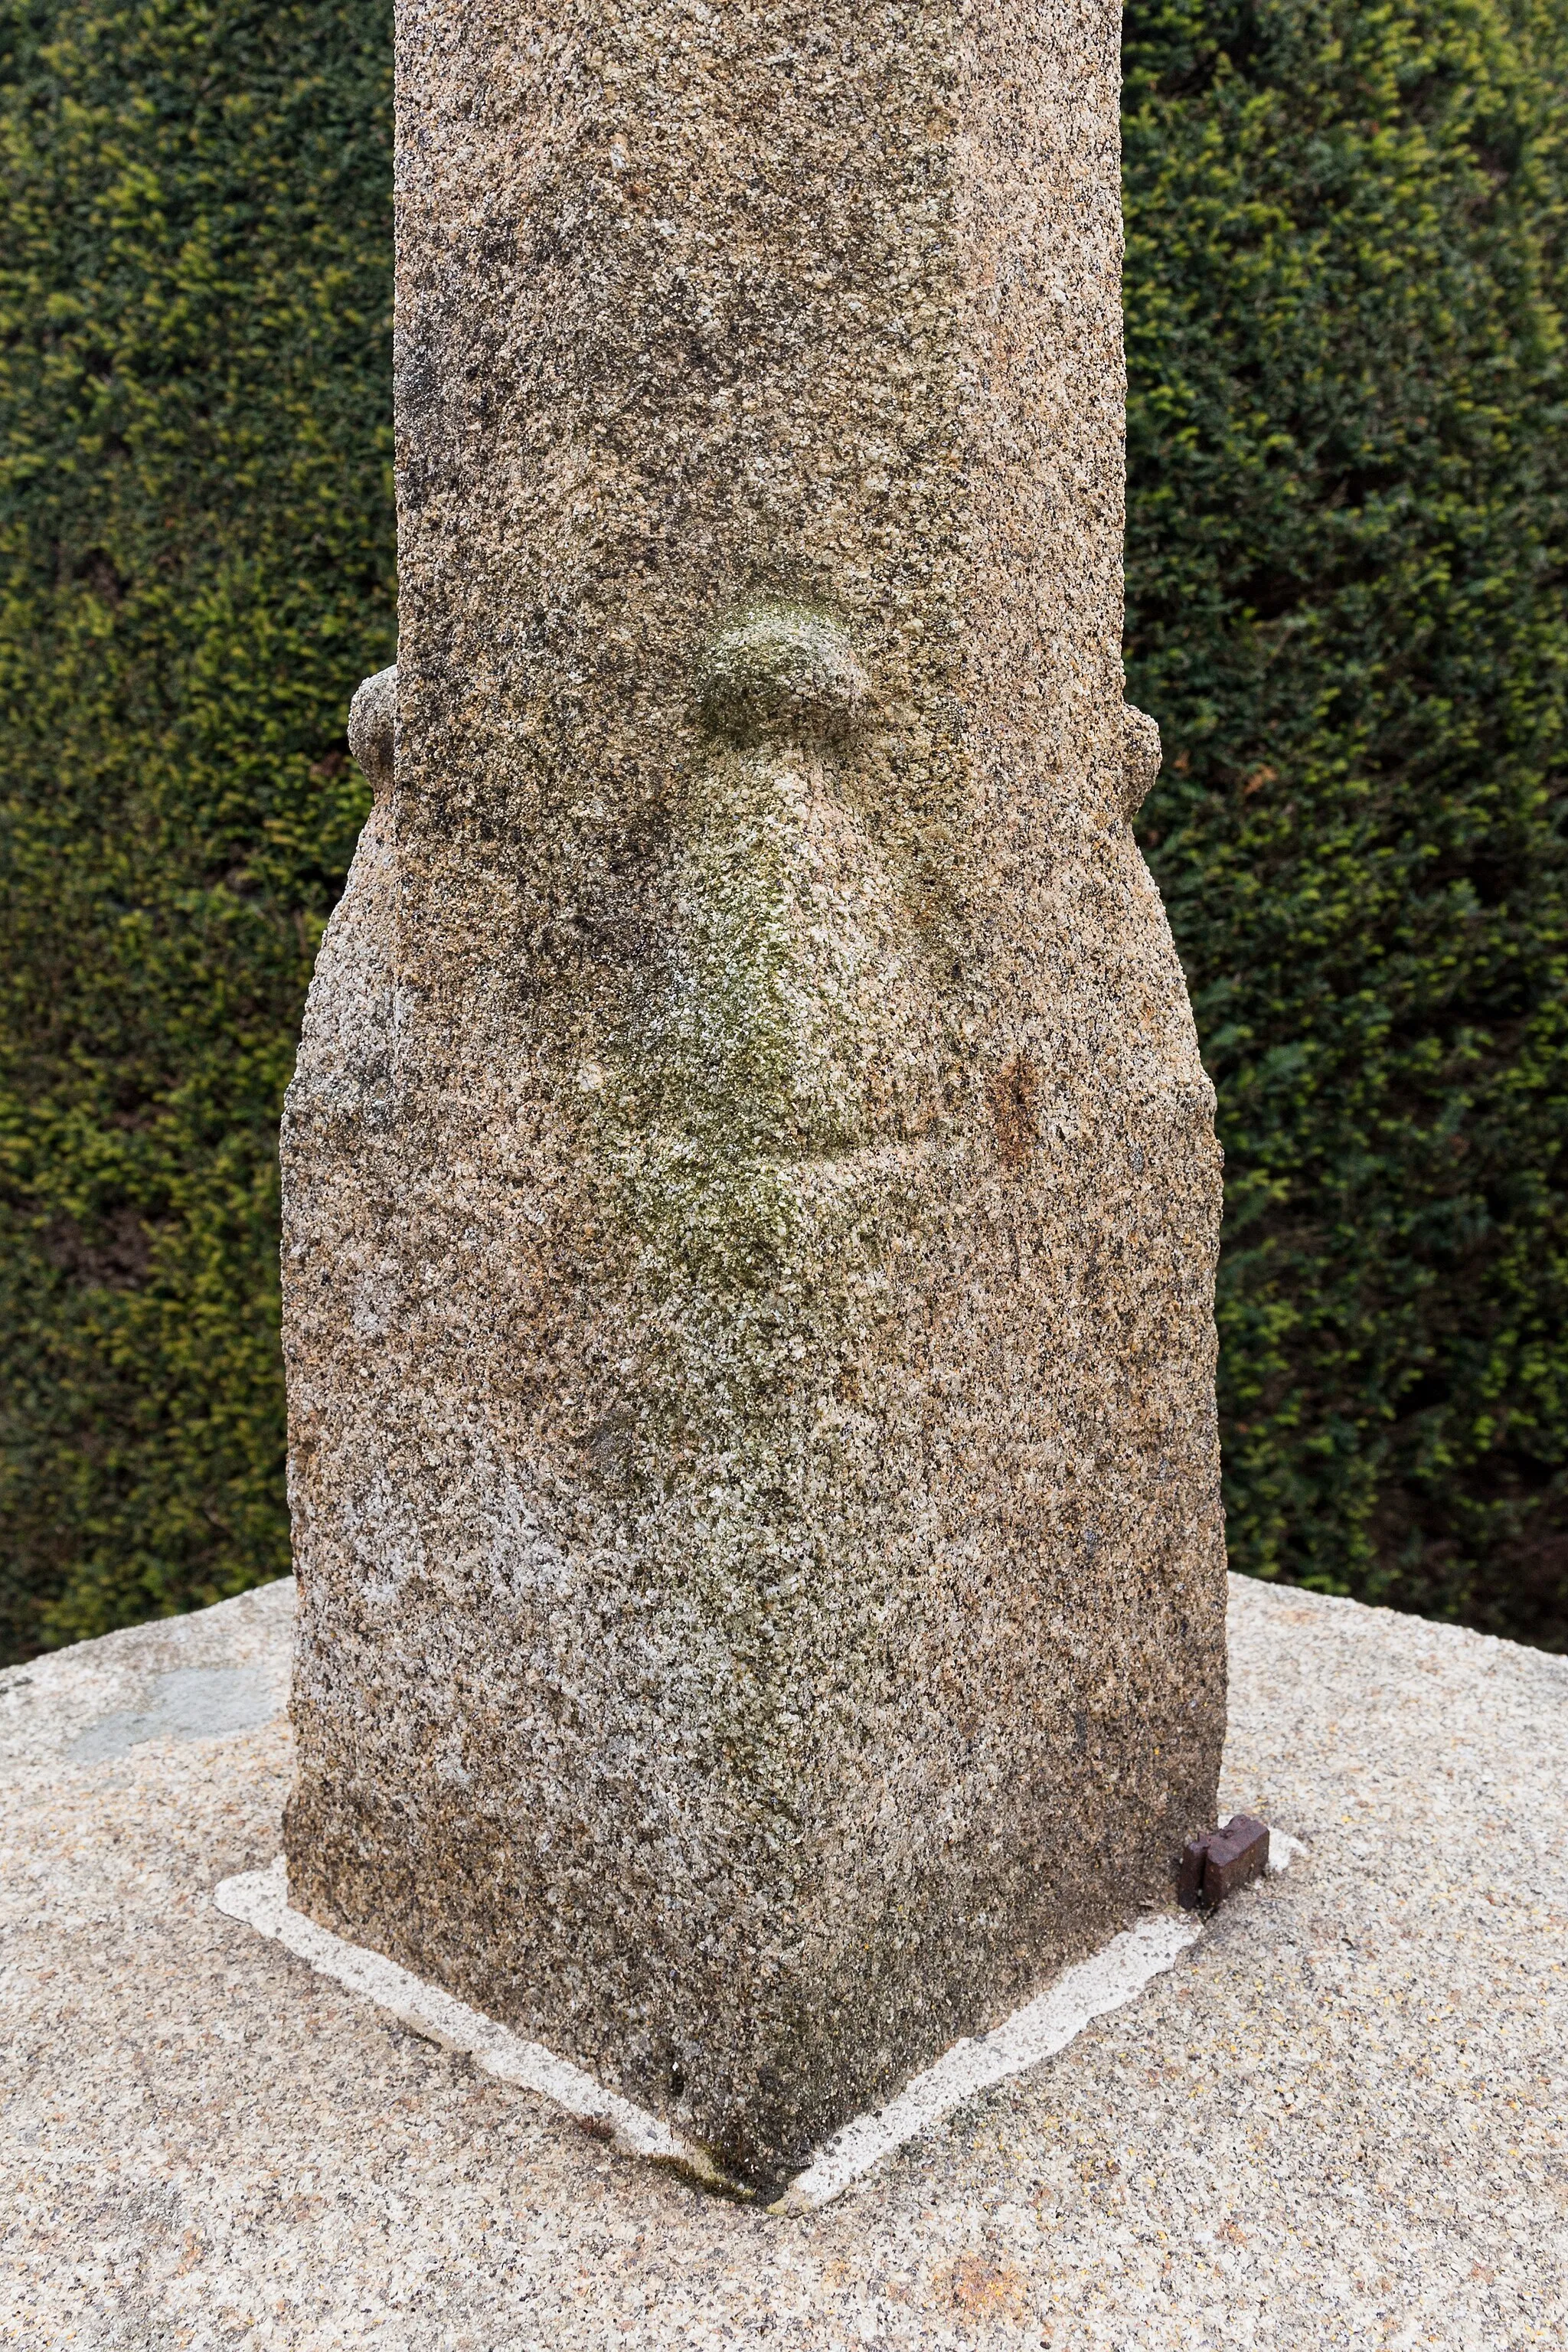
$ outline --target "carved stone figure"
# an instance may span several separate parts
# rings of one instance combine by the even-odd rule
[[[1212,1303],[1220,1163],[1180,966],[1128,822],[1158,771],[1158,730],[1122,703],[1117,14],[1105,0],[813,13],[485,9],[400,10],[398,323],[399,665],[355,698],[354,747],[378,797],[317,969],[285,1129],[285,1324],[300,1622],[288,1850],[291,1900],[666,2115],[740,2182],[768,2194],[828,2131],[1172,1893],[1184,1842],[1212,1826],[1226,1695]]]
[[[350,748],[371,786],[376,807],[389,801],[393,789],[396,722],[397,670],[394,665],[363,680],[354,697],[349,715],[348,730]]]

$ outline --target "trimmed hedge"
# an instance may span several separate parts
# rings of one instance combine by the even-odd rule
[[[1221,1313],[1230,1535],[1236,1565],[1561,1643],[1568,1639],[1568,1353],[1563,1180],[1568,1071],[1561,782],[1568,656],[1564,581],[1563,11],[1516,0],[1294,0],[1287,6],[1160,0],[1127,16],[1130,690],[1163,720],[1168,763],[1142,824],[1192,981],[1230,1165]],[[5,1003],[0,1026],[0,1643],[10,1655],[221,1596],[287,1566],[276,1298],[275,1123],[311,956],[365,805],[342,733],[348,692],[394,645],[389,429],[389,12],[378,5],[0,0],[0,785]]]
[[[1142,825],[1191,981],[1228,1161],[1220,1306],[1229,1539],[1235,1566],[1560,1645],[1568,1638],[1568,1014],[1563,792],[1568,662],[1563,305],[1568,16],[1559,0],[1293,0],[1254,5],[1139,0],[1127,16],[1126,151],[1130,412],[1129,667],[1131,695],[1163,721],[1168,764]]]
[[[390,457],[390,11],[342,0],[12,0],[0,14],[0,909],[6,946],[0,982],[0,1640],[10,1655],[212,1600],[288,1569],[276,1280],[276,1122],[313,951],[368,802],[342,735],[348,693],[394,646]]]

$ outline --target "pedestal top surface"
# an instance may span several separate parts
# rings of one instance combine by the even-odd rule
[[[191,1618],[118,1634],[0,1675],[6,1993],[4,2339],[39,2347],[384,2347],[390,2352],[683,2346],[1143,2347],[1561,2344],[1568,2328],[1568,1662],[1410,1618],[1232,1580],[1232,1710],[1221,1807],[1256,1812],[1309,1844],[1289,1873],[1234,1900],[1185,1962],[1035,2073],[986,2096],[818,2217],[790,2222],[719,2202],[606,2151],[549,2105],[441,2053],[214,1910],[214,1884],[274,1856],[289,1764],[285,1698],[292,1591],[284,1582]]]

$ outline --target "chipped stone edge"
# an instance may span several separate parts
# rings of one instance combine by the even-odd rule
[[[266,1870],[228,1877],[215,1888],[214,1904],[432,2042],[468,2056],[485,2073],[535,2091],[608,2140],[619,2152],[665,2166],[710,2190],[747,2196],[704,2149],[640,2106],[607,2090],[584,2070],[517,2035],[387,1958],[325,1930],[289,1905],[285,1858],[280,1856]],[[768,2210],[783,2218],[809,2215],[835,2200],[889,2155],[931,2128],[970,2099],[1056,2054],[1095,2018],[1128,2004],[1204,1933],[1191,1917],[1155,1913],[1118,1936],[984,2037],[961,2040],[879,2112],[856,2116],[831,2137]],[[1276,1874],[1304,1849],[1299,1841],[1271,1830],[1268,1868]]]

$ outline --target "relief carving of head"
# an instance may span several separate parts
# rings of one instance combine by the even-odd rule
[[[637,1193],[666,1235],[702,1261],[764,1268],[810,1205],[875,1184],[918,1150],[935,1109],[938,1011],[902,891],[856,793],[856,735],[875,706],[870,684],[842,620],[808,604],[766,597],[729,614],[710,635],[696,661],[696,703],[706,746],[675,825],[668,948],[629,1042],[627,1077],[644,1109]]]
[[[349,749],[371,785],[374,802],[378,804],[390,798],[393,790],[397,709],[397,669],[395,664],[363,680],[353,699],[348,720]]]

